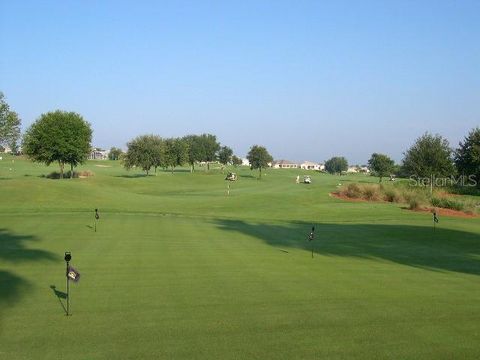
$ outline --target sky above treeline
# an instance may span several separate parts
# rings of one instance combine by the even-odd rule
[[[335,155],[344,156],[352,163],[365,163],[373,152],[386,153],[399,162],[405,150],[425,131],[444,135],[454,148],[472,128],[480,125],[480,1],[138,1],[4,1],[0,2],[0,87],[12,109],[20,114],[25,130],[40,114],[57,109],[79,112],[91,124],[94,131],[93,145],[106,148],[113,146],[125,148],[126,142],[137,135],[152,133],[167,137],[211,133],[243,157],[254,143],[264,145],[276,159],[323,161]]]

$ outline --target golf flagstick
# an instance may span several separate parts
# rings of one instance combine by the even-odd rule
[[[436,211],[434,209],[433,216],[433,225],[434,233],[436,229],[436,225],[439,221],[439,219],[438,219]]]
[[[70,301],[69,284],[69,278],[68,274],[69,270],[69,262],[71,259],[71,253],[69,252],[65,252],[64,259],[66,263],[66,281],[67,297],[67,301],[66,316],[69,316],[69,305]]]
[[[315,231],[315,226],[312,226],[312,229],[308,237],[309,242],[311,242],[311,253],[312,259],[314,256],[314,251],[313,242],[315,234],[314,235]]]
[[[97,230],[97,222],[99,218],[98,210],[96,207],[95,212],[95,218],[94,227],[96,233]]]
[[[67,261],[66,264],[66,279],[67,297],[67,311],[66,316],[69,316],[69,309],[70,299],[69,284],[70,282],[68,276],[69,261]]]
[[[68,264],[72,258],[71,253],[69,252],[65,252],[65,254],[64,259],[66,263],[66,267],[67,297],[67,303],[66,316],[70,316],[70,287],[69,285],[71,280],[75,282],[78,282],[80,278],[80,273]]]

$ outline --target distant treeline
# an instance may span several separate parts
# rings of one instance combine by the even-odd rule
[[[142,135],[135,138],[127,143],[128,151],[124,154],[118,156],[123,163],[126,169],[130,169],[134,167],[140,168],[148,174],[152,167],[156,173],[157,168],[169,169],[173,172],[176,167],[189,164],[191,168],[191,172],[195,171],[195,165],[198,163],[206,163],[208,171],[210,167],[210,163],[217,161],[224,165],[230,164],[237,165],[241,164],[242,160],[233,154],[233,150],[227,146],[222,146],[217,140],[216,136],[211,134],[203,134],[199,135],[189,135],[179,138],[163,138],[157,135]]]

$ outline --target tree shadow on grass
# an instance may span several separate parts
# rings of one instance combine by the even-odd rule
[[[258,174],[257,176],[252,174],[240,174],[239,177],[242,178],[251,178],[256,179],[258,178]]]
[[[446,229],[437,226],[435,233],[431,227],[404,225],[364,224],[322,224],[316,225],[315,238],[313,244],[306,239],[313,224],[304,222],[292,222],[281,224],[272,224],[256,223],[234,220],[217,220],[216,224],[221,230],[241,233],[261,240],[270,245],[280,248],[296,248],[310,251],[313,245],[316,253],[329,256],[338,256],[387,260],[393,262],[404,265],[438,271],[451,271],[476,275],[480,275],[480,234]]]
[[[53,253],[43,250],[27,248],[26,243],[39,240],[31,235],[23,235],[15,234],[5,229],[0,229],[0,260],[3,260],[4,262],[17,263],[29,261],[52,260],[56,258]],[[23,290],[28,284],[26,280],[9,271],[2,270],[0,273],[0,312],[2,309],[1,303],[13,304],[19,297]]]
[[[0,270],[0,313],[1,315],[2,304],[6,304],[9,305],[13,304],[18,297],[21,291],[27,287],[28,283],[27,281],[7,271]]]
[[[142,178],[146,177],[151,176],[151,174],[147,175],[147,174],[125,174],[121,175],[115,175],[115,177],[124,178],[132,179],[137,178]]]

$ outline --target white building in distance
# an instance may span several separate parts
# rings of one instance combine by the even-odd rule
[[[91,160],[108,160],[109,150],[103,150],[99,148],[94,148],[93,150],[92,148],[89,158]]]
[[[300,164],[300,168],[306,170],[315,170],[320,171],[324,170],[325,166],[322,164],[312,162],[308,161],[304,161],[304,162]]]
[[[299,168],[299,166],[297,163],[287,160],[277,160],[272,163],[272,167],[277,169],[280,168]]]

